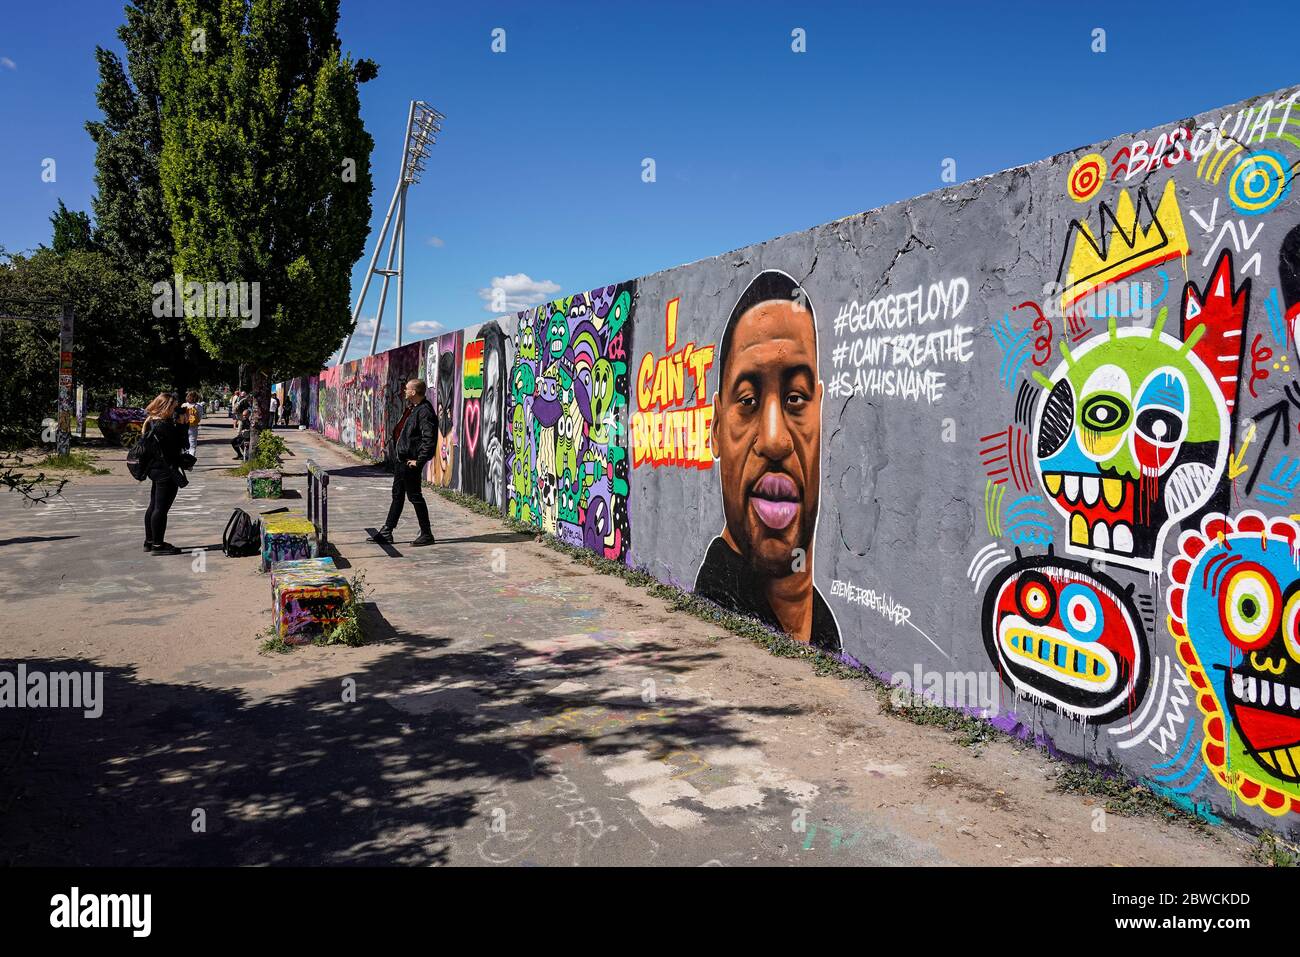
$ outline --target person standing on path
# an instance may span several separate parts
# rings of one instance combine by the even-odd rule
[[[421,490],[421,477],[425,466],[434,455],[436,431],[436,415],[426,396],[427,386],[423,380],[413,379],[406,383],[404,395],[406,406],[391,436],[390,456],[394,469],[391,505],[384,525],[368,540],[392,544],[393,531],[400,518],[405,501],[409,499],[419,524],[420,533],[410,544],[415,547],[431,545],[436,541],[431,531],[428,508]]]
[[[181,555],[181,550],[166,542],[165,536],[169,511],[182,484],[188,484],[182,469],[193,465],[194,460],[185,450],[185,435],[176,423],[178,406],[175,398],[170,393],[161,393],[147,406],[141,441],[151,442],[148,474],[152,485],[149,505],[145,514],[145,536],[144,551],[159,555]]]
[[[199,424],[202,418],[202,409],[199,393],[190,390],[186,395],[186,402],[181,405],[181,419],[187,428],[188,446],[187,450],[189,455],[196,457],[199,428]]]
[[[278,419],[279,405],[279,400],[274,392],[270,395],[269,406],[269,421],[268,428],[274,429]]]

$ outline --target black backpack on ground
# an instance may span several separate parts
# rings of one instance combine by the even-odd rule
[[[149,477],[149,472],[155,452],[155,441],[151,429],[142,433],[136,442],[129,451],[126,460],[128,470],[132,477],[139,481],[143,481]]]
[[[260,523],[253,521],[249,514],[242,509],[236,508],[229,519],[223,535],[222,550],[227,557],[243,557],[257,554],[261,551],[260,534]]]

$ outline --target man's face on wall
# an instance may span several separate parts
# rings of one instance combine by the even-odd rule
[[[733,544],[759,570],[770,577],[781,577],[794,572],[794,548],[808,549],[813,536],[819,496],[820,434],[822,389],[817,374],[817,359],[811,311],[792,301],[773,300],[752,307],[737,321],[716,398],[711,441],[720,466],[726,527]]]

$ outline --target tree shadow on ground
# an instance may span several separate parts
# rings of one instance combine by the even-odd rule
[[[0,709],[0,865],[403,865],[448,863],[457,832],[479,835],[489,824],[486,796],[502,785],[545,778],[550,772],[545,752],[575,743],[592,756],[634,750],[665,754],[681,747],[760,745],[739,727],[747,716],[791,715],[800,710],[789,706],[646,705],[635,688],[622,698],[595,683],[615,665],[661,676],[687,672],[716,657],[718,652],[647,642],[619,648],[610,643],[540,654],[508,639],[474,644],[400,630],[372,609],[368,616],[380,654],[347,675],[308,680],[288,691],[261,698],[227,688],[143,680],[131,668],[103,668],[103,716],[92,720],[73,709]],[[93,669],[93,663],[67,658],[25,659],[28,673]],[[591,690],[556,695],[557,682],[580,688],[592,681]],[[291,655],[350,653],[308,647]],[[0,661],[0,670],[15,672],[17,662]]]

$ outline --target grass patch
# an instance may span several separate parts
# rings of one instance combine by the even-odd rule
[[[1209,827],[1203,819],[1179,807],[1167,798],[1157,794],[1144,785],[1129,780],[1120,768],[1100,769],[1081,762],[1064,763],[1056,776],[1054,788],[1059,793],[1074,794],[1101,800],[1105,811],[1123,816],[1147,816],[1160,818],[1172,823],[1181,823],[1205,833]]]
[[[110,474],[110,469],[100,468],[95,465],[95,459],[85,452],[70,452],[64,455],[48,455],[42,459],[31,463],[31,467],[43,470],[60,471],[73,471],[93,475],[105,475]]]
[[[1295,867],[1300,866],[1300,851],[1294,846],[1282,841],[1270,832],[1262,832],[1259,837],[1251,853],[1251,858],[1261,865],[1271,867]]]
[[[259,651],[264,654],[286,654],[294,650],[294,646],[288,643],[273,627],[258,634],[257,638],[262,639],[259,646]]]
[[[253,455],[239,466],[227,470],[227,474],[239,477],[246,477],[252,470],[275,469],[282,469],[284,455],[288,454],[288,446],[280,436],[269,429],[264,429],[258,433],[258,445]]]
[[[350,583],[352,597],[343,610],[342,621],[328,633],[315,639],[312,643],[319,646],[340,645],[357,647],[368,643],[363,617],[364,612],[363,605],[368,590],[363,571],[358,571],[353,577]]]

